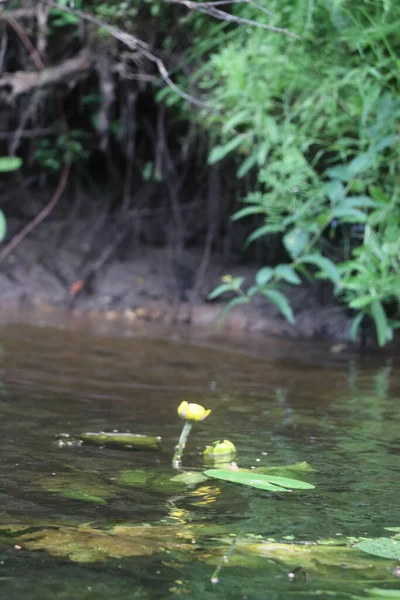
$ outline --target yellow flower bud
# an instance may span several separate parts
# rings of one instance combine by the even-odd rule
[[[178,414],[182,419],[190,421],[203,421],[211,412],[211,410],[207,410],[202,406],[198,404],[194,403],[188,403],[187,401],[183,401],[178,408]]]

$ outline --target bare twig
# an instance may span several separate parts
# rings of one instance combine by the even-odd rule
[[[55,133],[55,129],[51,127],[46,128],[38,128],[26,130],[22,131],[19,137],[22,138],[32,138],[45,137],[51,135]],[[15,136],[15,131],[7,131],[5,132],[0,132],[0,140],[6,140],[11,138]]]
[[[169,3],[170,3],[183,5],[189,9],[198,11],[211,16],[217,19],[260,28],[285,35],[295,39],[301,39],[301,37],[287,29],[274,26],[263,23],[242,17],[241,18],[216,8],[216,2],[210,2],[200,3],[189,0],[164,0]],[[261,7],[255,4],[253,5],[260,9]],[[237,3],[237,1],[235,0],[230,3]]]
[[[37,48],[40,56],[45,56],[46,52],[47,41],[48,23],[48,15],[51,7],[41,5],[39,4],[37,8],[37,21],[38,27],[37,44]]]
[[[9,152],[10,156],[15,156],[19,147],[22,136],[26,126],[29,120],[32,116],[34,112],[38,107],[40,99],[40,91],[36,90],[34,94],[30,98],[28,104],[22,114],[20,118],[18,126],[14,133],[12,141],[9,148]]]
[[[10,16],[14,19],[31,19],[35,17],[36,13],[36,8],[20,8],[22,9],[6,10],[0,10],[0,20],[7,20]]]
[[[8,38],[6,25],[3,23],[1,23],[0,26],[1,43],[0,46],[0,73],[4,72],[3,71],[3,65],[4,65],[7,48],[8,42]]]
[[[3,249],[0,253],[0,263],[19,245],[26,236],[50,214],[58,202],[66,186],[68,180],[70,169],[70,163],[66,162],[60,179],[57,188],[50,201],[38,215],[31,221],[16,235],[12,239]]]
[[[10,13],[5,13],[2,18],[12,27],[19,37],[30,55],[37,69],[40,70],[44,68],[44,65],[39,53],[38,52],[21,26]]]
[[[198,107],[207,109],[216,113],[216,111],[206,103],[199,100],[188,94],[182,90],[173,82],[163,61],[149,50],[150,46],[138,38],[104,22],[100,19],[82,11],[68,7],[60,5],[52,0],[39,0],[40,2],[53,7],[75,15],[80,18],[96,25],[107,31],[112,36],[140,55],[146,58],[155,65],[161,77],[167,85],[177,93],[181,97],[190,103]]]

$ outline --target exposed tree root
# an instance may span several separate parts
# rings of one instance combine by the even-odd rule
[[[93,66],[94,58],[90,51],[85,48],[76,56],[63,62],[56,66],[46,68],[38,72],[32,72],[20,71],[13,73],[9,73],[0,78],[0,88],[10,88],[9,94],[11,99],[23,94],[30,92],[35,89],[57,84],[67,85],[77,80],[84,75],[86,76]]]

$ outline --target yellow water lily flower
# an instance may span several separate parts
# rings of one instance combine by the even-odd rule
[[[178,408],[178,415],[183,419],[189,421],[202,421],[211,413],[211,409],[206,409],[202,406],[198,404],[194,403],[188,403],[187,401],[183,401]]]

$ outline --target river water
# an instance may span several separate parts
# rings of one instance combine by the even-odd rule
[[[0,582],[3,598],[11,600],[199,598],[284,600],[288,598],[379,598],[370,589],[400,589],[400,579],[394,574],[397,563],[356,551],[335,560],[319,555],[310,559],[279,545],[277,554],[266,542],[304,549],[304,543],[349,544],[348,538],[388,536],[387,527],[400,527],[400,380],[397,355],[379,354],[336,353],[328,346],[302,342],[242,339],[193,341],[176,331],[160,339],[147,335],[113,335],[112,328],[104,335],[84,327],[68,328],[6,324],[1,327],[0,432],[1,499],[0,514]],[[282,467],[305,462],[288,473],[316,485],[314,490],[278,494],[216,480],[173,488],[171,458],[182,424],[175,411],[183,399],[201,404],[213,411],[207,420],[194,426],[183,459],[183,467],[199,474],[203,467],[202,449],[215,440],[229,439],[237,446],[237,462],[241,468]],[[75,442],[83,431],[126,431],[162,437],[161,449],[140,451],[84,445]],[[223,565],[216,584],[210,581],[217,564]],[[225,565],[221,558],[230,548],[231,553]]]

